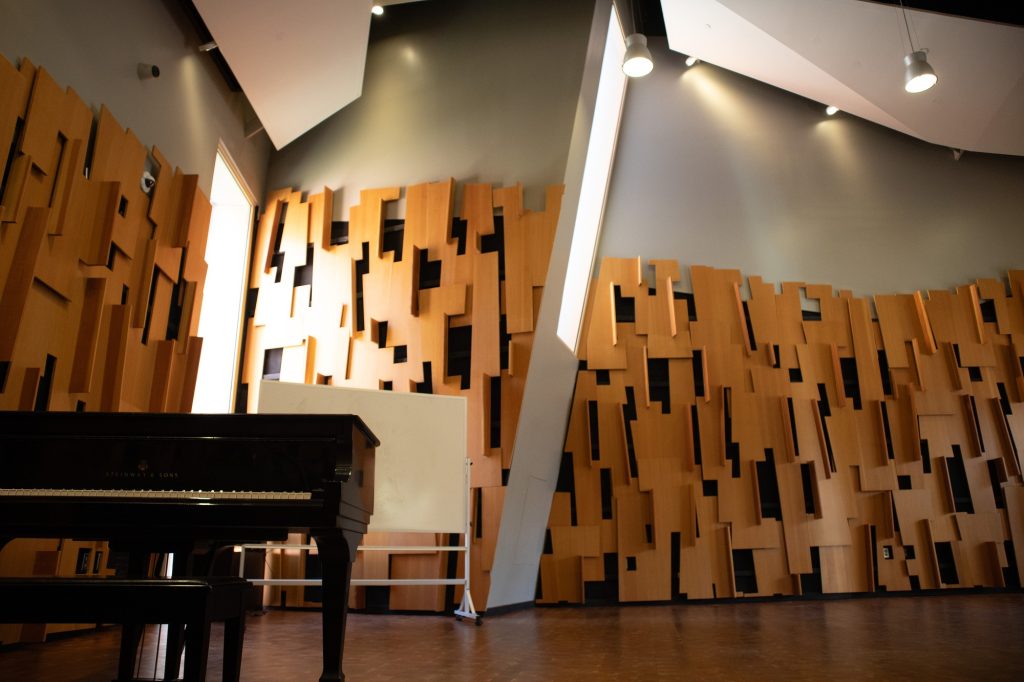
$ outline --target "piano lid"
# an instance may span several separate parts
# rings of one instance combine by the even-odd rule
[[[260,438],[283,436],[296,440],[331,438],[342,434],[349,436],[353,426],[376,447],[381,443],[358,415],[320,414],[219,414],[100,412],[0,412],[0,439],[12,436],[52,436],[111,437]]]
[[[71,489],[226,490],[302,491],[322,490],[330,482],[345,482],[353,470],[361,470],[354,457],[380,443],[357,415],[228,414],[216,415],[121,413],[22,413],[0,412],[0,489],[62,488]]]

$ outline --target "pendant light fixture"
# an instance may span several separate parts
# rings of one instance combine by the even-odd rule
[[[634,31],[625,38],[626,49],[622,64],[622,69],[626,76],[633,78],[644,77],[653,70],[653,60],[647,45],[646,36],[640,32],[638,11],[636,9],[634,0],[629,0],[631,18]]]
[[[900,0],[900,5],[910,45],[911,52],[904,57],[905,73],[905,91],[912,94],[922,92],[932,87],[937,81],[937,75],[927,60],[927,49],[914,50],[914,48],[905,7]]]

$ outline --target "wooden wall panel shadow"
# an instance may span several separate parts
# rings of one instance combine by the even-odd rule
[[[466,396],[468,400],[468,452],[473,464],[471,477],[473,525],[471,579],[477,609],[484,609],[507,478],[548,259],[561,202],[562,186],[548,187],[544,211],[523,210],[521,186],[494,188],[486,184],[464,184],[461,206],[455,207],[455,180],[405,187],[405,218],[387,219],[387,204],[402,198],[402,187],[363,190],[347,221],[332,221],[333,194],[327,189],[307,197],[288,189],[272,193],[258,225],[250,279],[240,409],[256,410],[259,381],[265,379]],[[444,552],[424,554],[361,552],[352,575],[366,577],[456,577],[463,566]],[[442,611],[462,597],[458,589],[354,588],[352,607]],[[431,537],[416,541],[420,545],[457,544]],[[393,545],[402,538],[377,538],[372,544]]]
[[[1024,272],[1011,271],[1007,282],[986,279],[959,289],[861,299],[827,286],[790,282],[779,287],[750,276],[748,298],[742,297],[740,272],[691,266],[692,294],[679,292],[680,267],[671,261],[608,258],[593,282],[583,333],[582,360],[565,440],[565,451],[540,572],[540,603],[668,600],[1021,585],[1024,526],[1020,447],[1024,442]],[[596,536],[599,552],[563,538]]]
[[[0,56],[0,380],[0,410],[117,411],[190,411],[202,340],[196,336],[206,268],[205,249],[211,204],[198,188],[198,178],[174,168],[155,147],[149,150],[102,105],[97,117],[71,88],[62,89],[45,70],[23,59],[18,69]],[[18,540],[0,552],[0,575],[107,573],[107,552],[103,544],[44,540]],[[67,626],[10,626],[0,627],[0,642],[36,641]],[[156,185],[147,194],[140,185],[145,170],[156,176]]]

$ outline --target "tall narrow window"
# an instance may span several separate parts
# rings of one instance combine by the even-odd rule
[[[231,412],[239,352],[239,343],[243,314],[243,306],[254,200],[222,148],[217,154],[211,194],[212,212],[205,257],[208,267],[199,322],[199,336],[204,339],[192,409],[196,412],[218,413]]]
[[[584,166],[556,333],[565,344],[575,352],[578,346],[580,329],[597,245],[612,168],[627,80],[620,67],[625,51],[624,37],[617,15],[613,10],[610,20],[596,97],[595,108]]]

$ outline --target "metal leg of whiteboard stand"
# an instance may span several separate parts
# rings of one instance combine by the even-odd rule
[[[464,589],[462,600],[459,608],[454,611],[455,616],[458,621],[465,617],[471,619],[478,625],[482,625],[482,617],[475,610],[471,594],[467,585]]]
[[[465,515],[466,522],[463,536],[464,540],[464,589],[460,607],[453,612],[457,621],[466,618],[472,619],[478,626],[482,624],[482,617],[476,612],[471,595],[470,588],[471,563],[470,554],[472,533],[470,487],[472,461],[467,458],[464,466],[465,486]]]

